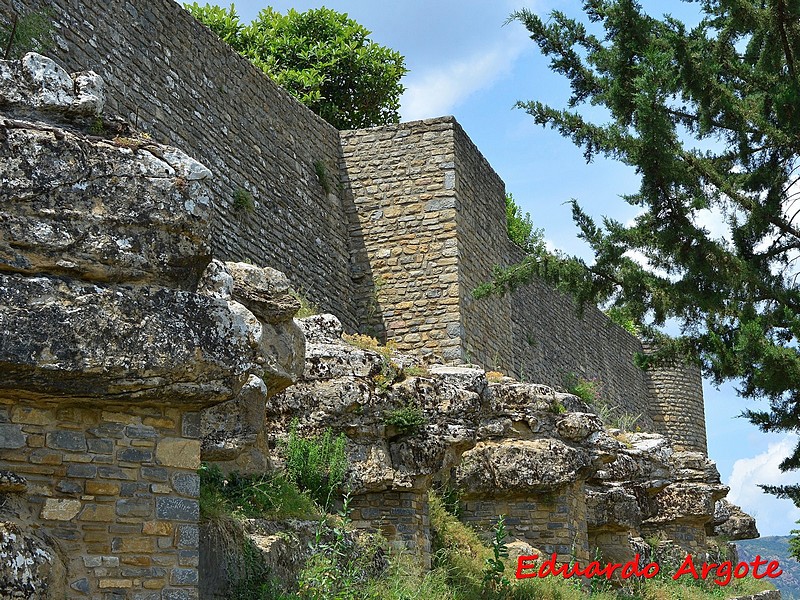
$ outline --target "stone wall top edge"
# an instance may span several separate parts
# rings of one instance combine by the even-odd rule
[[[609,326],[624,338],[629,340],[631,344],[635,346],[644,352],[646,348],[640,339],[612,320],[596,306],[593,304],[589,304],[584,307],[584,313],[589,312],[593,314]],[[525,255],[524,251],[509,240],[509,248],[508,253],[510,261],[509,265],[518,263],[522,261]],[[574,302],[568,294],[554,290],[558,293],[562,294],[567,300]]]
[[[340,130],[341,137],[348,137],[365,132],[369,132],[390,131],[394,130],[424,128],[435,124],[448,123],[459,124],[453,115],[447,115],[438,117],[408,121],[401,121],[403,122],[375,126],[366,128],[346,130]]]
[[[306,117],[317,123],[321,127],[329,129],[334,136],[338,131],[337,129],[298,100],[290,93],[255,65],[247,58],[243,56],[222,40],[208,27],[199,21],[178,2],[174,2],[173,12],[176,18],[182,18],[191,23],[196,35],[200,30],[207,40],[195,40],[196,43],[205,44],[216,47],[218,51],[226,53],[238,61],[246,69],[250,69],[253,75],[263,79],[264,85],[268,86],[296,109],[306,113]],[[180,25],[175,25],[176,30],[181,30]],[[144,0],[146,4],[150,0]]]

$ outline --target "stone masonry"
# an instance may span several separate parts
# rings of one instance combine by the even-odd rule
[[[494,265],[511,265],[522,253],[505,237],[504,184],[452,117],[340,133],[306,109],[197,22],[173,0],[126,0],[107,4],[77,0],[25,0],[21,4],[32,10],[48,6],[55,14],[55,56],[72,70],[92,68],[108,81],[108,105],[144,131],[187,150],[218,174],[209,184],[212,194],[211,246],[215,256],[228,260],[244,260],[284,270],[301,293],[340,316],[347,331],[360,330],[445,363],[471,362],[528,380],[561,387],[570,374],[600,381],[604,398],[621,415],[639,416],[639,426],[676,436],[688,448],[706,451],[699,375],[681,368],[646,374],[633,365],[633,355],[643,350],[639,342],[591,306],[579,318],[571,299],[538,282],[507,296],[475,301],[470,292],[489,277]],[[7,0],[0,0],[0,12],[8,12]]]

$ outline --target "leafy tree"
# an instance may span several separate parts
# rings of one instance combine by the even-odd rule
[[[370,32],[346,15],[326,8],[312,9],[302,13],[291,10],[284,16],[271,8],[263,9],[254,21],[246,26],[241,23],[233,5],[228,9],[207,5],[202,7],[196,3],[184,5],[197,18],[316,113],[339,129],[358,128],[399,122],[399,99],[404,89],[400,81],[406,70],[403,57],[397,52],[369,40]]]
[[[539,228],[534,229],[530,213],[523,213],[521,207],[513,200],[513,195],[509,193],[505,197],[507,233],[509,237],[513,242],[527,253],[537,252],[537,249],[544,248],[543,230]]]
[[[583,239],[589,243],[596,257],[591,264],[561,255],[533,254],[515,267],[497,272],[492,282],[478,290],[479,294],[510,290],[537,275],[573,292],[579,300],[623,308],[642,327],[641,334],[661,344],[662,352],[642,364],[678,355],[695,358],[715,381],[739,379],[743,396],[768,399],[768,410],[748,410],[745,415],[764,431],[800,431],[800,291],[798,284],[800,249],[800,160],[800,63],[800,3],[796,0],[699,0],[702,20],[691,28],[673,17],[649,17],[635,0],[584,0],[582,21],[554,10],[547,21],[524,9],[511,16],[525,25],[554,70],[568,79],[572,92],[565,110],[534,101],[518,103],[537,123],[555,129],[581,147],[588,162],[599,154],[635,167],[642,180],[639,191],[624,198],[641,212],[630,225],[605,218],[598,224],[573,201],[573,214]],[[715,236],[701,223],[712,214],[728,228],[726,236]],[[765,488],[800,504],[800,485]],[[680,325],[682,335],[669,340],[658,332],[669,318]],[[586,106],[602,106],[609,119],[600,125],[586,117]],[[780,464],[783,470],[800,468],[800,445]]]

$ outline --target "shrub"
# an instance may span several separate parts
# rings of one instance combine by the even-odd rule
[[[301,437],[297,432],[298,424],[296,419],[291,426],[285,450],[285,467],[289,476],[300,488],[304,490],[325,509],[329,508],[338,490],[343,483],[348,466],[348,460],[346,452],[346,438],[342,433],[335,437],[329,428],[320,436]]]
[[[305,295],[293,290],[292,290],[290,294],[300,302],[300,307],[294,318],[301,319],[320,314],[320,310],[318,306],[307,298]]]
[[[255,204],[252,194],[244,188],[238,188],[234,193],[232,203],[234,209],[238,211],[245,211],[249,212],[254,210]]]
[[[529,212],[523,215],[522,210],[515,202],[512,194],[507,194],[505,199],[507,223],[507,233],[512,242],[513,242],[528,254],[536,253],[544,249],[544,238],[543,229],[534,229]]]
[[[7,19],[0,17],[0,57],[4,60],[20,58],[29,52],[45,53],[53,45],[53,28],[54,14],[49,8],[41,11],[20,15],[15,12]]]
[[[574,373],[569,373],[565,379],[565,387],[568,392],[580,398],[589,404],[596,404],[600,399],[601,395],[600,391],[601,383],[597,378],[585,378]]]
[[[409,405],[403,407],[391,410],[384,415],[383,420],[385,425],[395,427],[401,435],[413,434],[426,424],[428,421],[420,407]]]
[[[499,516],[494,529],[491,545],[493,556],[486,559],[483,574],[483,586],[484,592],[488,595],[498,595],[505,594],[509,591],[511,584],[505,573],[505,561],[510,556],[506,542],[508,532],[504,524],[505,516]]]
[[[501,381],[505,377],[503,373],[498,371],[487,371],[486,374],[486,378],[489,383],[497,383]]]

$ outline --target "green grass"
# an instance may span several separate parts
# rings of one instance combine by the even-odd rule
[[[260,568],[256,556],[249,560],[246,553],[253,550],[241,538],[241,527],[228,535],[241,548],[243,564],[250,565],[232,591],[231,600],[587,600],[610,600],[621,598],[632,600],[718,600],[752,594],[771,588],[770,583],[749,578],[731,581],[727,586],[684,578],[675,582],[671,577],[677,568],[662,562],[660,574],[652,579],[627,580],[622,588],[615,588],[603,578],[592,578],[589,582],[551,577],[515,580],[516,562],[506,561],[505,572],[511,584],[494,593],[484,584],[487,560],[496,556],[471,528],[459,521],[436,494],[430,493],[430,519],[432,539],[433,568],[427,572],[406,555],[391,555],[387,570],[378,575],[366,576],[367,570],[357,562],[376,553],[376,541],[365,547],[349,549],[341,532],[348,522],[347,518],[324,518],[316,512],[321,527],[326,527],[338,542],[321,546],[315,551],[316,559],[309,562],[300,576],[300,582],[313,582],[294,592],[286,592]],[[257,477],[223,476],[218,468],[205,465],[201,468],[201,520],[213,520],[222,529],[240,525],[236,517],[251,516],[286,518],[293,516],[308,518],[317,508],[313,501],[298,489],[292,481],[279,474]],[[356,569],[345,569],[339,562],[348,556],[347,565],[356,560]]]
[[[320,510],[310,496],[302,492],[295,484],[280,473],[246,476],[241,475],[235,472],[224,476],[216,465],[203,464],[199,470],[201,482],[200,493],[200,520],[207,521],[230,518],[248,518],[283,519],[289,518],[316,519],[320,517]]]

